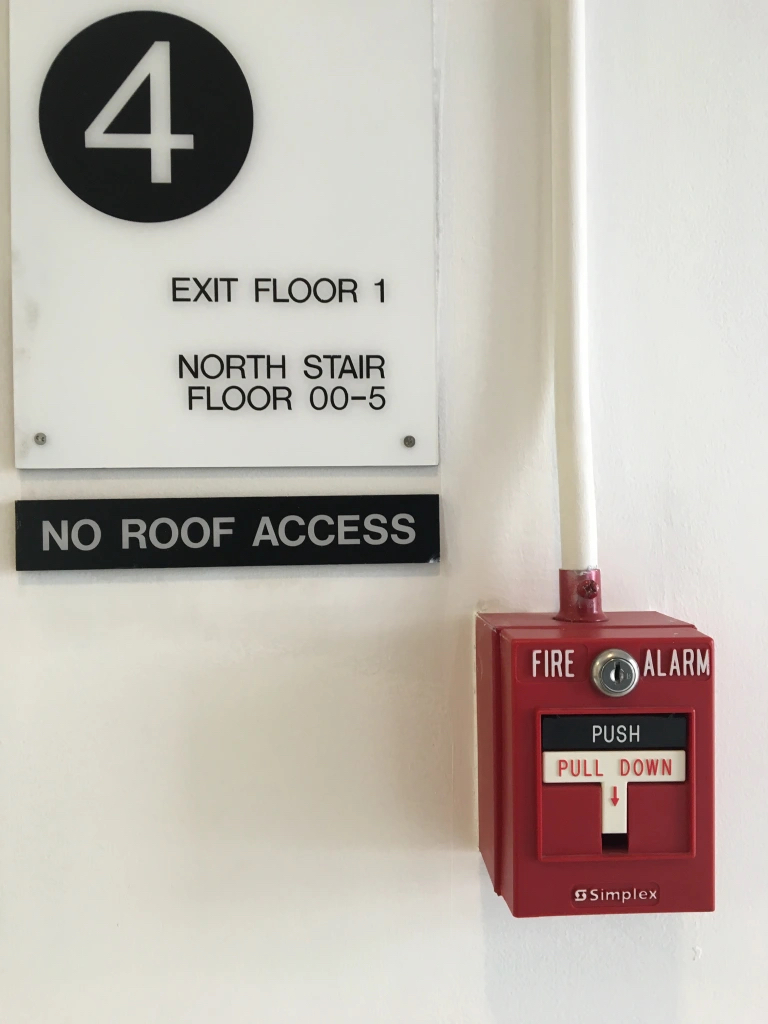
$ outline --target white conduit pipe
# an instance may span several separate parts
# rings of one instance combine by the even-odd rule
[[[589,389],[589,365],[587,205],[585,0],[551,0],[552,199],[553,237],[553,319],[555,362],[555,385],[562,570],[587,571],[598,567],[596,510]]]

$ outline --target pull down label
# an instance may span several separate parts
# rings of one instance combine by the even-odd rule
[[[686,778],[686,752],[682,750],[643,751],[642,756],[621,752],[607,751],[597,755],[589,751],[568,752],[548,751],[543,754],[543,780],[545,784],[562,783],[600,783],[602,790],[602,834],[621,834],[627,832],[627,803],[629,783],[655,782],[660,783],[684,782]]]

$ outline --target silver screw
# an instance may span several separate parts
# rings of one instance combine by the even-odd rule
[[[406,448],[414,448],[416,445],[416,440],[414,436],[408,435],[403,439],[403,443]]]
[[[40,432],[35,434],[34,439],[35,443],[39,446],[44,446],[47,442],[47,434]]]
[[[592,680],[597,689],[607,696],[612,697],[621,697],[626,695],[634,689],[640,679],[640,672],[638,664],[632,656],[623,650],[611,649],[598,654],[592,665],[591,672]]]

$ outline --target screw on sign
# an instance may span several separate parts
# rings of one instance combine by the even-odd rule
[[[44,148],[55,171],[72,192],[90,206],[113,217],[136,222],[164,222],[191,215],[215,201],[230,187],[245,163],[252,142],[254,121],[251,93],[242,70],[231,52],[211,33],[187,19],[160,12],[137,11],[118,14],[96,22],[75,36],[56,57],[44,82],[39,107],[40,129]]]

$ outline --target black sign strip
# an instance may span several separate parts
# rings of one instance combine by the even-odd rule
[[[542,750],[547,751],[633,749],[686,749],[688,736],[688,716],[684,714],[654,715],[567,715],[542,717]]]
[[[16,506],[16,570],[37,571],[182,568],[197,567],[408,564],[438,562],[440,557],[439,496],[434,494],[409,495],[150,499],[121,499],[17,501]]]

